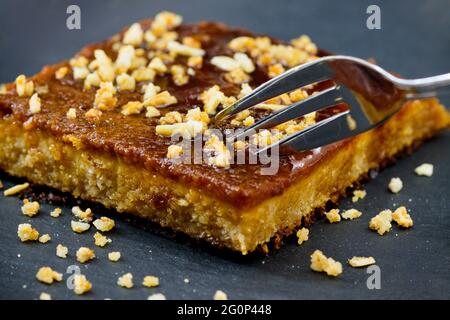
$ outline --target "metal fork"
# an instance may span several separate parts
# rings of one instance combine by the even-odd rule
[[[389,73],[380,67],[364,60],[348,56],[327,56],[302,65],[297,66],[261,85],[249,94],[216,115],[216,121],[221,121],[235,114],[272,98],[301,87],[329,80],[335,82],[333,86],[285,108],[260,120],[253,125],[234,135],[230,139],[240,139],[259,129],[267,129],[315,111],[319,111],[340,104],[345,104],[349,106],[341,112],[316,123],[265,148],[260,149],[256,153],[264,152],[276,145],[284,147],[283,150],[294,151],[300,151],[312,149],[332,143],[364,132],[381,124],[398,111],[406,100],[428,98],[443,94],[450,94],[450,73],[421,79],[401,79]]]

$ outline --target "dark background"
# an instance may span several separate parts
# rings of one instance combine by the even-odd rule
[[[170,299],[211,299],[216,289],[223,289],[231,299],[245,298],[256,299],[311,299],[450,298],[450,208],[448,196],[450,152],[450,134],[446,132],[433,139],[410,157],[401,159],[396,166],[388,168],[366,185],[367,197],[355,205],[344,199],[340,209],[354,207],[364,212],[360,219],[335,225],[320,221],[311,228],[309,241],[299,248],[291,238],[279,252],[267,257],[256,254],[244,257],[224,252],[178,237],[174,239],[160,233],[158,228],[148,227],[118,219],[118,229],[110,235],[114,242],[105,248],[94,248],[99,259],[80,267],[93,283],[93,291],[82,298],[144,299],[151,293],[162,292]],[[287,40],[304,33],[309,35],[318,46],[337,53],[353,55],[364,58],[374,57],[380,65],[408,77],[426,76],[450,71],[450,4],[448,0],[412,1],[249,1],[240,0],[214,1],[162,1],[88,0],[84,1],[46,0],[0,0],[0,82],[11,82],[19,73],[34,74],[43,66],[69,57],[86,44],[104,39],[134,21],[152,16],[162,10],[171,10],[183,15],[184,21],[217,20]],[[21,244],[16,236],[17,225],[28,220],[20,212],[20,201],[17,197],[5,198],[0,194],[0,298],[17,298],[36,299],[42,291],[51,293],[54,299],[78,298],[61,283],[47,287],[33,277],[40,266],[48,265],[63,273],[68,265],[77,264],[73,254],[80,245],[93,246],[93,230],[78,236],[70,230],[70,203],[63,208],[64,214],[58,219],[51,219],[47,213],[54,207],[43,201],[41,213],[30,221],[42,233],[50,233],[53,239],[47,244]],[[415,225],[411,231],[399,230],[395,225],[391,232],[382,237],[368,230],[367,225],[371,217],[384,208],[393,208],[404,204],[411,210]],[[309,270],[309,255],[317,248],[343,263],[345,272],[336,280]],[[381,269],[382,289],[367,290],[365,269],[352,269],[345,262],[354,255],[373,255]],[[69,31],[66,27],[66,9],[71,3],[81,6],[82,30]],[[370,3],[381,6],[381,30],[367,30],[366,25],[366,8]],[[435,174],[430,178],[416,176],[412,170],[424,161],[435,164]],[[117,276],[131,271],[135,278],[135,288],[128,290],[116,286]],[[404,182],[404,188],[397,196],[387,192],[387,183],[392,176],[400,176]],[[160,277],[161,287],[154,289],[144,289],[140,285],[143,275],[152,274]],[[57,258],[54,253],[58,242],[68,246],[70,257],[65,260]],[[115,264],[106,260],[107,251],[122,251],[122,260]],[[1,173],[0,178],[7,187],[21,181]],[[115,215],[110,211],[96,207],[95,213]],[[190,284],[184,283],[183,278],[190,278]]]

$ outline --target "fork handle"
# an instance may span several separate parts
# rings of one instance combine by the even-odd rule
[[[416,79],[407,80],[403,79],[397,79],[399,80],[398,84],[409,92],[406,97],[408,99],[414,99],[427,98],[444,95],[450,95],[450,73],[446,73],[448,74],[444,74],[431,77]]]

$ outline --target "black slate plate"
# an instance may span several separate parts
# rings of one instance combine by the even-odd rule
[[[450,299],[450,231],[448,186],[450,155],[450,134],[445,132],[432,139],[411,156],[399,160],[397,164],[384,170],[366,185],[367,197],[354,205],[347,199],[340,204],[341,209],[355,207],[365,213],[360,219],[333,225],[320,221],[311,228],[310,240],[299,248],[291,237],[280,251],[267,257],[255,254],[244,257],[190,241],[184,237],[174,237],[154,226],[144,226],[140,221],[117,216],[114,212],[82,201],[81,206],[92,206],[95,213],[110,215],[116,219],[119,228],[109,236],[114,240],[106,249],[95,247],[97,259],[79,268],[93,283],[93,291],[81,298],[144,299],[151,293],[162,292],[170,299],[210,299],[217,288],[227,292],[230,298],[279,299],[334,299],[429,298]],[[285,39],[307,32],[321,46],[331,51],[365,57],[376,57],[379,64],[407,76],[425,76],[450,70],[450,13],[448,1],[377,1],[382,11],[382,30],[368,30],[365,25],[367,1],[303,1],[273,1],[259,5],[261,1],[117,1],[47,1],[1,0],[0,5],[0,30],[9,30],[0,34],[0,82],[12,81],[18,73],[32,74],[45,64],[55,62],[71,55],[86,43],[101,40],[132,21],[150,16],[163,9],[169,9],[181,13],[188,22],[204,19],[218,20]],[[28,219],[20,213],[20,198],[0,195],[0,298],[36,299],[43,290],[57,299],[78,299],[63,282],[50,286],[43,285],[34,278],[39,266],[48,265],[61,272],[71,265],[78,265],[74,257],[75,250],[82,245],[93,247],[93,230],[78,236],[70,230],[72,198],[63,207],[63,215],[55,220],[48,215],[54,206],[47,201],[41,201],[42,211],[36,218]],[[389,234],[381,237],[367,228],[368,220],[380,210],[405,205],[410,209],[415,224],[413,230],[399,230],[395,225]],[[344,263],[344,274],[337,279],[330,279],[326,275],[310,272],[309,256],[316,248]],[[369,276],[364,269],[352,269],[344,261],[354,255],[373,255],[381,272],[381,289],[369,290],[366,283]],[[17,224],[29,221],[42,233],[50,233],[53,239],[47,244],[21,244],[16,235]],[[77,2],[82,9],[82,31],[70,31],[65,28],[66,7]],[[116,285],[117,276],[132,271],[137,285],[131,290],[120,288]],[[424,161],[435,164],[435,173],[431,178],[415,176],[413,169]],[[387,183],[392,176],[400,176],[406,185],[400,194],[392,195],[387,190]],[[161,280],[160,288],[144,289],[139,285],[143,276],[149,274],[158,275]],[[55,247],[59,242],[69,247],[70,257],[65,260],[55,257]],[[117,263],[110,263],[106,257],[108,251],[121,251],[123,258]],[[0,173],[0,180],[8,187],[23,180]],[[36,188],[35,193],[53,191],[43,188]]]

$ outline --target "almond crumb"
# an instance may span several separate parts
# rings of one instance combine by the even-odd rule
[[[5,190],[4,191],[4,196],[9,196],[14,195],[28,188],[29,187],[29,183],[27,182],[22,184],[16,185],[14,186]]]
[[[24,75],[20,75],[16,78],[15,82],[16,86],[16,91],[19,96],[30,96],[33,94],[34,90],[34,85],[33,81],[26,81],[26,77]]]
[[[298,239],[298,245],[300,245],[309,239],[309,231],[308,229],[303,227],[303,228],[298,230],[296,234],[296,235]]]
[[[94,226],[100,231],[105,232],[109,231],[114,228],[115,224],[115,222],[114,220],[107,217],[101,217],[100,219],[96,219],[93,223]]]
[[[401,179],[397,177],[394,177],[393,179],[392,177],[388,185],[389,190],[393,193],[398,193],[403,187],[403,183]]]
[[[74,216],[84,222],[91,222],[93,219],[93,213],[91,209],[89,208],[88,207],[85,211],[81,210],[79,206],[74,206],[71,211]]]
[[[68,250],[68,248],[60,244],[58,244],[56,248],[56,256],[60,257],[61,258],[67,258]]]
[[[51,297],[51,295],[47,293],[43,292],[42,291],[39,297],[39,300],[52,300]]]
[[[330,223],[336,223],[341,221],[341,216],[339,214],[340,209],[333,209],[325,213],[326,217]]]
[[[95,244],[96,246],[103,247],[107,245],[107,244],[112,242],[112,240],[103,235],[98,232],[96,232],[94,236]]]
[[[214,295],[214,300],[228,300],[227,294],[221,290],[217,290]]]
[[[327,258],[320,250],[315,250],[313,254],[311,256],[311,269],[317,272],[323,272],[327,273],[327,275],[336,277],[342,273],[342,266],[340,262],[338,262],[331,258]]]
[[[145,276],[143,280],[143,286],[149,287],[150,288],[159,286],[159,278],[154,276]]]
[[[60,216],[62,212],[62,209],[60,208],[56,208],[50,212],[50,216],[54,218],[56,218]]]
[[[87,279],[84,275],[79,274],[75,274],[73,280],[74,289],[73,287],[74,292],[78,295],[81,295],[91,290],[92,286],[92,285]]]
[[[92,249],[85,247],[80,247],[77,251],[76,253],[77,261],[84,263],[89,261],[95,258],[95,253]]]
[[[349,210],[345,210],[342,214],[342,218],[346,219],[347,220],[352,220],[358,218],[362,215],[362,212],[359,211],[355,209],[347,209]]]
[[[383,210],[377,215],[371,219],[369,224],[369,228],[378,232],[379,235],[383,235],[385,233],[390,231],[392,224],[391,226],[392,216],[392,211],[390,210]]]
[[[41,236],[38,239],[39,242],[42,243],[46,243],[51,240],[51,238],[49,234],[45,234]]]
[[[126,288],[131,288],[134,286],[133,281],[133,275],[130,273],[126,273],[118,278],[117,283],[120,286]]]
[[[163,294],[159,293],[155,293],[157,294],[153,294],[148,297],[147,300],[166,300],[166,298]]]
[[[76,113],[76,109],[74,108],[69,108],[69,109],[66,114],[66,117],[69,119],[76,119],[77,115]]]
[[[113,252],[108,253],[108,259],[113,262],[117,262],[121,257],[121,253],[117,251]]]
[[[74,232],[78,233],[82,233],[90,229],[90,224],[88,223],[76,221],[71,220],[71,227]]]
[[[18,236],[22,242],[29,241],[33,241],[38,240],[39,234],[39,232],[29,224],[28,223],[18,224],[18,230],[17,232]]]
[[[62,273],[59,273],[55,271],[49,267],[41,267],[36,274],[36,278],[40,281],[47,284],[51,284],[55,281],[59,281],[58,282],[62,280]]]
[[[40,204],[36,201],[31,202],[27,199],[24,199],[23,201],[23,205],[21,208],[22,214],[28,216],[28,217],[32,217],[34,216],[39,212],[40,208]]]
[[[364,190],[354,190],[353,193],[352,202],[354,203],[358,201],[359,199],[363,199],[366,195],[366,191]]]
[[[400,226],[404,228],[411,228],[413,225],[413,221],[411,217],[408,213],[406,207],[402,206],[398,208],[392,213],[392,219]]]
[[[37,93],[35,93],[30,97],[29,102],[29,109],[32,115],[40,112],[41,110],[41,100]]]
[[[425,163],[415,168],[415,173],[420,176],[427,176],[429,177],[433,175],[433,169],[434,169],[433,165],[428,163]]]
[[[360,257],[354,256],[354,257],[348,260],[349,265],[356,268],[359,267],[363,267],[377,263],[373,257]]]

